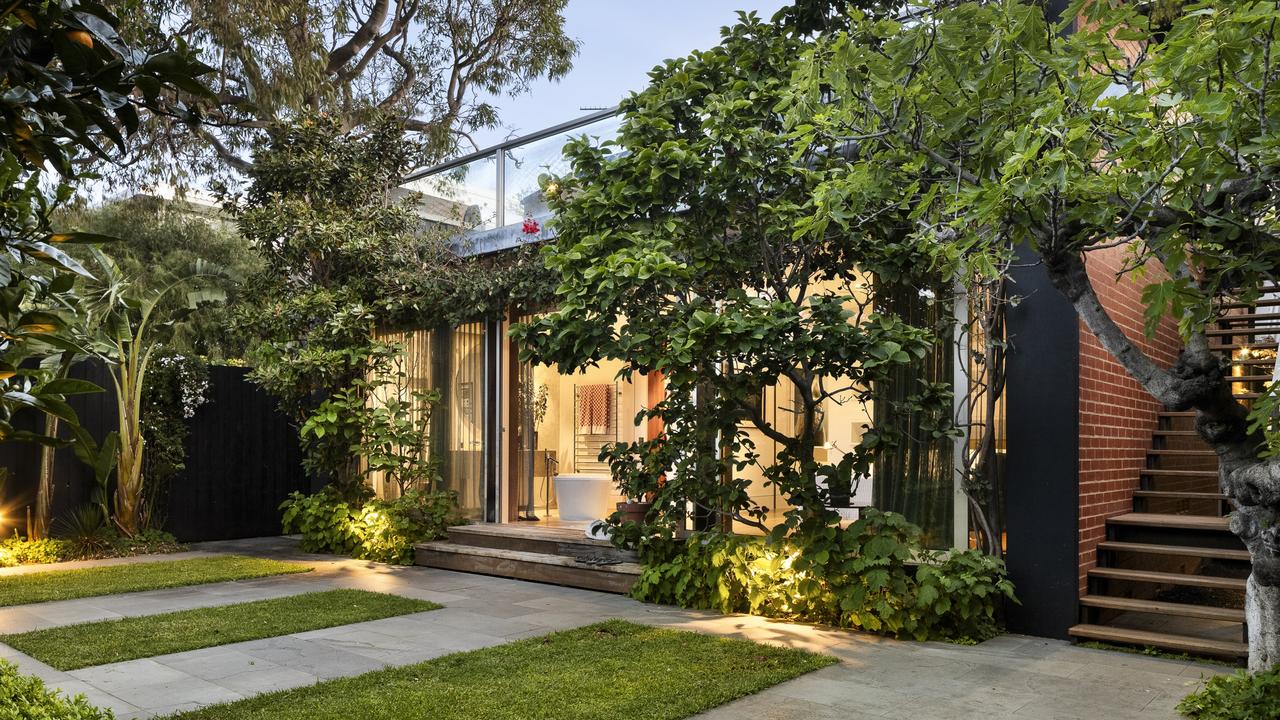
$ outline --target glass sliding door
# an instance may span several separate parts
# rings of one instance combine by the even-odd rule
[[[896,429],[903,434],[899,446],[881,456],[877,461],[874,473],[875,504],[878,509],[900,513],[924,530],[926,543],[935,549],[953,546],[954,508],[954,448],[949,438],[932,439],[920,427],[928,420],[918,411],[903,412],[903,408],[909,406],[908,398],[919,393],[926,383],[951,382],[954,354],[949,343],[952,314],[946,303],[930,298],[915,287],[880,287],[879,292],[883,309],[894,313],[914,326],[932,328],[942,341],[921,361],[896,369],[890,381],[875,389],[875,413],[877,426]],[[944,290],[931,293],[933,298],[948,297]]]
[[[479,321],[456,327],[437,329],[438,340],[435,354],[437,388],[441,394],[441,405],[437,410],[439,421],[432,438],[436,455],[440,460],[440,471],[446,487],[457,492],[460,507],[466,517],[473,520],[484,520],[487,497],[484,465],[485,455],[486,386],[485,377],[485,325]]]
[[[373,406],[384,405],[389,402],[396,401],[412,404],[414,393],[428,391],[438,386],[432,374],[433,362],[433,346],[437,333],[429,330],[422,329],[408,331],[379,333],[377,339],[400,346],[402,351],[387,376],[370,378],[378,383],[368,402]],[[376,495],[381,498],[394,499],[410,488],[402,488],[381,472],[370,473],[370,483]],[[429,434],[435,431],[439,416],[431,420]],[[429,488],[419,486],[420,491]]]

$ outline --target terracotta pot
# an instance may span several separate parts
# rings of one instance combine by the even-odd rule
[[[652,506],[652,502],[633,502],[625,501],[616,503],[616,507],[621,516],[621,522],[632,522],[643,523],[648,513]]]

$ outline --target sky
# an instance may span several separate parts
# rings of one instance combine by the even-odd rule
[[[498,108],[502,127],[476,134],[476,142],[484,148],[507,139],[582,116],[591,112],[580,108],[612,107],[629,92],[642,89],[647,83],[647,72],[665,59],[687,55],[692,50],[717,46],[721,27],[734,23],[736,10],[754,10],[766,19],[784,5],[787,0],[569,0],[565,13],[567,34],[582,43],[572,71],[558,81],[541,81],[521,96],[488,98]]]

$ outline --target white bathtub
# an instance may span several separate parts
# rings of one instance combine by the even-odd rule
[[[558,474],[555,478],[555,489],[560,519],[570,521],[587,521],[605,518],[614,511],[613,505],[617,498],[617,492],[610,475]]]

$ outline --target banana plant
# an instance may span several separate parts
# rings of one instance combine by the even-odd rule
[[[211,264],[198,262],[191,273],[157,289],[139,288],[126,279],[114,261],[100,250],[94,248],[90,251],[101,270],[89,293],[89,327],[94,329],[88,345],[91,353],[109,364],[117,402],[118,436],[115,443],[116,486],[113,501],[113,520],[123,534],[132,535],[140,530],[144,499],[143,458],[146,444],[142,428],[142,395],[150,362],[156,351],[172,333],[173,328],[202,303],[222,301],[225,296],[219,289],[192,287],[202,280],[227,275]],[[161,307],[168,295],[187,289],[188,306],[180,311],[166,311]],[[89,456],[96,473],[105,461],[100,452]],[[103,447],[113,444],[108,440]]]

